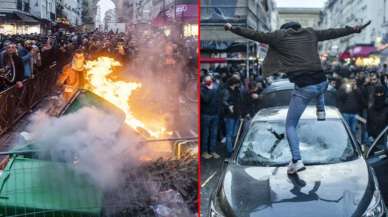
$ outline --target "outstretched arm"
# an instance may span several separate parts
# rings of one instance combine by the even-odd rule
[[[371,21],[370,21],[365,24],[361,26],[357,26],[353,27],[347,26],[344,28],[333,28],[322,30],[314,30],[315,33],[318,39],[318,41],[321,41],[333,39],[349,35],[355,33],[359,33],[371,23]]]
[[[273,32],[266,33],[253,30],[247,28],[239,27],[232,26],[230,23],[226,23],[224,27],[225,31],[229,31],[233,32],[233,33],[252,40],[267,44],[272,44],[276,37],[276,34]]]

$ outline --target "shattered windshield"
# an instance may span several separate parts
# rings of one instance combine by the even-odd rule
[[[325,121],[320,121],[303,119],[299,122],[297,130],[300,141],[300,150],[304,163],[309,164],[326,164],[346,161],[354,159],[357,155],[349,136],[341,120],[329,119]],[[285,133],[285,125],[284,121],[256,121],[251,126],[243,141],[241,148],[238,154],[238,163],[244,165],[251,165],[274,166],[287,164],[291,159],[291,155],[290,150]]]

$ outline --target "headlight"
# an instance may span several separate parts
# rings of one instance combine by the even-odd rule
[[[220,214],[220,211],[216,209],[214,204],[213,199],[210,204],[210,208],[209,217],[224,217],[224,215]]]
[[[381,196],[379,189],[376,189],[373,195],[373,197],[366,211],[363,215],[362,217],[379,217],[383,216],[385,207],[384,202]]]

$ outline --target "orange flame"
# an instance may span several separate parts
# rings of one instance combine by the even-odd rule
[[[149,133],[152,137],[159,138],[166,133],[166,128],[163,126],[154,127],[156,123],[152,123],[152,127],[148,126],[142,122],[133,115],[128,101],[133,91],[143,86],[139,83],[120,81],[115,81],[111,80],[108,76],[112,73],[112,67],[122,65],[117,61],[108,57],[99,57],[97,60],[86,61],[85,67],[87,72],[87,77],[89,84],[87,88],[96,94],[102,97],[111,103],[120,108],[126,114],[125,121],[128,125],[138,132],[142,129]],[[156,125],[160,125],[159,123]]]

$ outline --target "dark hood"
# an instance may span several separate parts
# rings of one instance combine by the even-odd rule
[[[231,216],[246,217],[319,217],[344,217],[361,216],[361,214],[367,207],[375,185],[370,184],[368,168],[364,160],[360,158],[356,160],[337,164],[309,166],[297,176],[286,176],[286,167],[244,167],[230,164],[226,170],[222,188],[218,195],[219,203],[227,216]]]
[[[297,31],[297,30],[301,29],[301,24],[297,22],[291,21],[292,22],[283,23],[285,24],[281,25],[280,29],[293,29]]]

